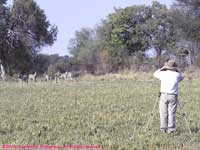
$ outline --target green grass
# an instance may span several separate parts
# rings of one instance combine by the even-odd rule
[[[200,103],[199,99],[200,95],[200,81],[196,80],[189,82],[184,82],[180,84],[180,93],[179,98],[184,107],[184,111],[187,112],[187,116],[192,130],[192,137],[189,133],[182,116],[177,113],[177,133],[173,135],[164,134],[159,132],[159,121],[158,106],[157,106],[151,129],[145,133],[144,129],[151,112],[159,91],[159,82],[141,82],[143,76],[139,76],[132,78],[118,77],[109,75],[107,76],[93,78],[87,77],[81,80],[55,83],[49,83],[41,82],[28,84],[14,83],[0,83],[0,144],[37,145],[91,145],[100,145],[102,150],[131,150],[135,149],[160,150],[166,149],[173,150],[177,149],[194,150],[200,149]]]

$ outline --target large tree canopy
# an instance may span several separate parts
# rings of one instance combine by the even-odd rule
[[[129,54],[131,54],[137,51],[143,51],[147,49],[149,45],[148,44],[148,40],[146,30],[146,24],[145,26],[146,21],[150,18],[151,14],[151,12],[149,8],[144,6],[134,6],[132,7],[128,7],[124,9],[117,9],[116,8],[115,13],[109,15],[108,20],[113,26],[112,28],[111,37],[110,41],[111,45],[123,48],[128,50]]]
[[[176,23],[181,30],[182,30],[184,38],[188,40],[190,40],[198,42],[200,41],[200,5],[200,0],[176,0],[179,2],[178,4],[174,6],[174,18],[176,21]]]
[[[161,4],[157,2],[153,2],[152,6],[136,6],[128,7],[124,9],[116,9],[114,13],[109,15],[108,20],[107,19],[108,24],[112,25],[112,29],[108,28],[107,33],[110,33],[110,38],[108,39],[110,44],[110,49],[114,48],[115,49],[111,52],[115,54],[122,51],[131,55],[137,52],[143,52],[150,48],[154,48],[157,52],[158,62],[160,65],[160,59],[162,52],[167,50],[174,45],[175,41],[175,27],[172,19],[169,14],[170,10],[166,6]]]
[[[1,18],[6,18],[6,22],[5,20],[2,26],[0,23],[0,28],[4,28],[3,36],[1,36],[1,41],[3,42],[0,46],[1,47],[0,52],[1,53],[0,58],[4,63],[7,69],[12,68],[20,70],[29,70],[31,63],[31,61],[35,54],[39,51],[42,46],[48,45],[52,45],[56,39],[57,31],[57,27],[51,25],[47,19],[45,14],[43,10],[39,8],[39,7],[34,0],[14,0],[11,9],[6,8],[6,6],[1,4],[7,11]],[[5,5],[5,0],[4,3]]]
[[[15,35],[16,36],[18,41],[15,42],[19,42],[19,38],[20,39],[22,43],[28,47],[39,48],[47,44],[49,45],[53,44],[54,40],[55,40],[57,31],[56,27],[51,27],[51,26],[45,15],[43,10],[39,8],[39,6],[32,0],[14,0],[14,2],[13,6],[11,10],[10,19],[10,33]]]
[[[179,47],[181,53],[188,55],[190,65],[194,65],[196,61],[197,56],[198,57],[200,58],[200,12],[200,1],[198,0],[177,0],[178,3],[177,4],[173,6],[172,11],[173,9],[172,17],[173,15],[174,22],[176,26],[176,29],[179,30],[177,38],[178,41],[179,39]]]

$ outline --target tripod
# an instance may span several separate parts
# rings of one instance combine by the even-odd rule
[[[151,128],[151,125],[153,121],[154,116],[154,112],[159,100],[160,96],[160,93],[158,97],[159,98],[157,98],[153,107],[153,109],[151,113],[147,123],[144,129],[145,133],[150,126]],[[190,126],[185,113],[184,114],[183,109],[182,105],[181,105],[179,100],[177,100],[177,105],[179,106],[180,110],[181,113],[185,121],[187,127],[189,131],[190,135],[192,135],[192,130],[191,132]]]
[[[152,112],[151,111],[150,116],[144,130],[146,132],[149,126],[150,124],[151,126],[154,116],[154,112],[159,100],[160,96],[160,93],[156,100],[154,104]]]
[[[183,109],[182,105],[181,105],[179,100],[177,100],[178,105],[180,109],[180,111],[184,119],[187,126],[188,130],[190,134],[191,136],[192,134],[192,130],[191,132],[190,126],[185,113],[184,114]]]

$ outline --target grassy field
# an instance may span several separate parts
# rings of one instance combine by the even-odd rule
[[[159,132],[159,121],[158,106],[157,106],[151,129],[146,132],[143,131],[149,117],[158,94],[159,88],[159,82],[155,82],[150,75],[109,75],[100,77],[85,77],[79,80],[54,83],[49,83],[41,82],[26,84],[6,82],[7,83],[0,82],[0,145],[6,144],[25,145],[100,145],[102,150],[131,150],[136,149],[140,150],[144,149],[151,150],[163,149],[170,150],[200,150],[200,144],[200,82],[197,78],[191,81],[186,81],[180,84],[180,93],[179,98],[187,115],[192,131],[192,135],[190,135],[182,116],[180,114],[180,110],[178,107],[177,120],[177,133],[172,135],[164,134]],[[145,82],[149,80],[154,82]]]

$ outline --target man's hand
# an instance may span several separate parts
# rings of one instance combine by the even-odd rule
[[[166,69],[164,65],[163,67],[160,68],[160,71],[162,71]]]

